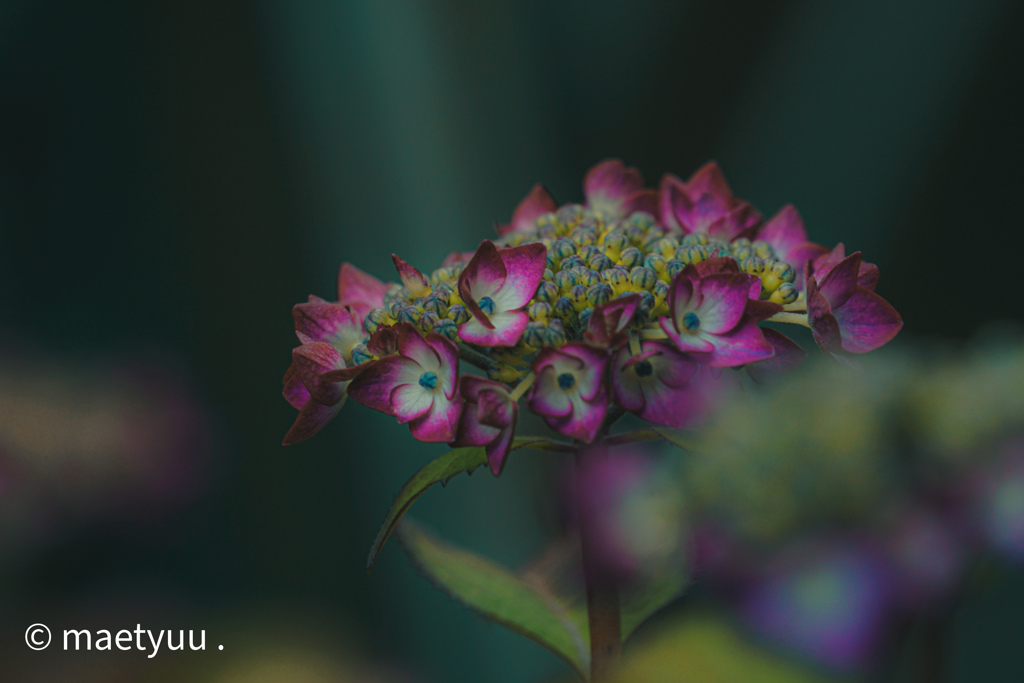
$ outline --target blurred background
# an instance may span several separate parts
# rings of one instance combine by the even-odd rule
[[[279,393],[294,345],[290,308],[313,293],[331,299],[342,260],[390,280],[392,251],[428,270],[453,250],[473,249],[536,183],[543,182],[561,202],[580,200],[582,175],[595,162],[614,155],[641,169],[653,185],[665,171],[686,177],[707,159],[717,159],[735,191],[769,216],[788,202],[800,208],[813,241],[860,250],[883,270],[879,291],[906,319],[901,345],[939,337],[955,344],[1024,315],[1012,291],[1024,242],[1019,209],[1024,138],[1021,127],[1024,5],[1007,0],[834,3],[800,2],[274,2],[93,3],[9,0],[0,3],[0,580],[0,659],[6,680],[530,681],[563,679],[569,670],[541,648],[456,606],[417,575],[396,544],[366,576],[365,555],[394,493],[417,468],[445,449],[417,443],[388,417],[351,404],[314,440],[284,449],[279,443],[296,415]],[[554,527],[550,461],[524,454],[497,480],[482,472],[424,496],[413,514],[447,536],[511,565],[539,550]],[[948,665],[949,680],[1020,681],[1024,580],[1010,574],[964,610]],[[54,628],[206,629],[204,653],[36,653],[24,646],[23,630],[37,621]]]

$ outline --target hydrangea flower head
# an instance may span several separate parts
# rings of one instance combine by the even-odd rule
[[[792,206],[784,207],[766,223],[752,204],[734,196],[718,165],[709,162],[686,181],[668,174],[656,188],[647,187],[639,171],[614,158],[595,165],[583,178],[583,203],[559,204],[541,184],[534,186],[492,240],[483,240],[473,252],[460,245],[434,270],[421,270],[397,254],[392,257],[399,281],[388,285],[346,264],[339,276],[339,301],[315,299],[295,307],[296,331],[303,345],[322,344],[298,351],[284,383],[287,400],[301,410],[294,441],[313,433],[336,413],[346,396],[407,423],[416,439],[485,447],[493,473],[501,473],[515,431],[521,399],[557,433],[587,444],[627,410],[661,427],[688,424],[706,403],[702,378],[718,378],[733,367],[762,382],[798,363],[806,355],[791,338],[759,324],[767,320],[808,326],[825,350],[858,353],[883,345],[900,329],[899,315],[874,292],[878,270],[838,247],[830,251],[809,241],[802,219]]]

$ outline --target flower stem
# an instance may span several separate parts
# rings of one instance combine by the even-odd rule
[[[534,382],[536,378],[536,374],[534,372],[530,372],[527,376],[522,379],[511,392],[511,399],[513,402],[517,402],[531,386]]]
[[[781,312],[769,317],[767,321],[776,322],[798,324],[810,328],[807,313]]]
[[[594,525],[594,519],[588,519],[587,511],[581,505],[579,517],[581,546],[587,604],[591,658],[590,683],[605,681],[618,662],[621,654],[621,619],[618,586],[601,570],[599,559],[595,554],[598,530]],[[608,425],[606,424],[592,443],[581,447],[576,453],[577,486],[582,485],[581,474],[588,460],[608,458],[608,447],[605,441]],[[582,499],[582,491],[578,491],[577,498]]]

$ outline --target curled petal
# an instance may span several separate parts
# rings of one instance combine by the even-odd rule
[[[856,291],[838,309],[834,309],[832,314],[838,326],[842,349],[852,353],[864,353],[878,348],[892,340],[902,327],[903,323],[901,316],[888,302],[876,293],[859,286]]]
[[[545,417],[545,421],[549,427],[562,434],[579,440],[585,443],[590,443],[596,436],[606,416],[608,404],[606,390],[602,382],[599,392],[592,401],[585,401],[577,396],[572,399],[573,408],[567,417]]]
[[[340,410],[345,401],[342,400],[332,406],[327,406],[311,398],[306,401],[294,423],[284,438],[283,445],[287,446],[308,439],[323,428]]]
[[[505,265],[494,244],[488,240],[483,240],[473,257],[461,272],[458,282],[458,288],[461,296],[475,318],[486,327],[492,327],[486,314],[480,307],[478,302],[485,297],[494,297],[501,289],[507,276]]]
[[[423,297],[428,295],[431,291],[427,278],[416,268],[396,255],[392,254],[394,264],[405,287],[413,298]]]
[[[535,294],[542,279],[546,265],[546,248],[542,243],[536,242],[511,248],[503,249],[498,252],[506,271],[506,276],[500,290],[501,307],[507,310],[519,309],[525,306]]]
[[[437,351],[419,332],[416,328],[409,323],[402,322],[395,325],[398,335],[397,346],[399,354],[415,361],[420,368],[422,372],[439,372],[442,363],[441,358]]]
[[[424,371],[414,360],[401,356],[391,356],[375,362],[361,374],[351,381],[348,387],[348,394],[355,400],[365,406],[392,416],[396,414],[391,403],[392,393],[395,387],[404,384],[417,384]]]
[[[429,412],[410,422],[410,431],[414,438],[423,442],[440,443],[445,443],[453,441],[456,435],[462,405],[461,396],[456,400],[450,401],[437,396]]]
[[[712,334],[721,334],[734,328],[744,314],[751,290],[750,280],[744,275],[710,275],[699,282],[701,302],[694,312],[699,316],[701,329]]]
[[[640,294],[634,293],[614,299],[595,308],[590,318],[584,340],[595,346],[612,347],[620,346],[628,341],[627,329],[632,320],[641,301]]]
[[[325,373],[346,367],[341,355],[333,345],[321,342],[307,343],[293,350],[293,366],[312,397],[324,405],[334,405],[344,397],[344,385],[336,381],[325,379]]]

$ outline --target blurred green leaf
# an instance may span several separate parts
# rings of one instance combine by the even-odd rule
[[[639,626],[655,613],[682,594],[688,582],[688,575],[681,561],[678,566],[668,567],[644,579],[636,586],[626,590],[620,595],[622,638],[623,642],[629,639]]]
[[[827,683],[836,679],[827,678],[784,660],[748,642],[723,619],[704,615],[693,615],[668,625],[656,636],[638,645],[630,652],[619,671],[612,679],[612,683],[676,683],[680,681],[700,681],[704,683]]]
[[[565,660],[584,679],[589,668],[589,647],[586,637],[559,599],[487,559],[439,540],[407,519],[398,528],[399,539],[423,574],[452,597],[491,619],[543,645]]]

